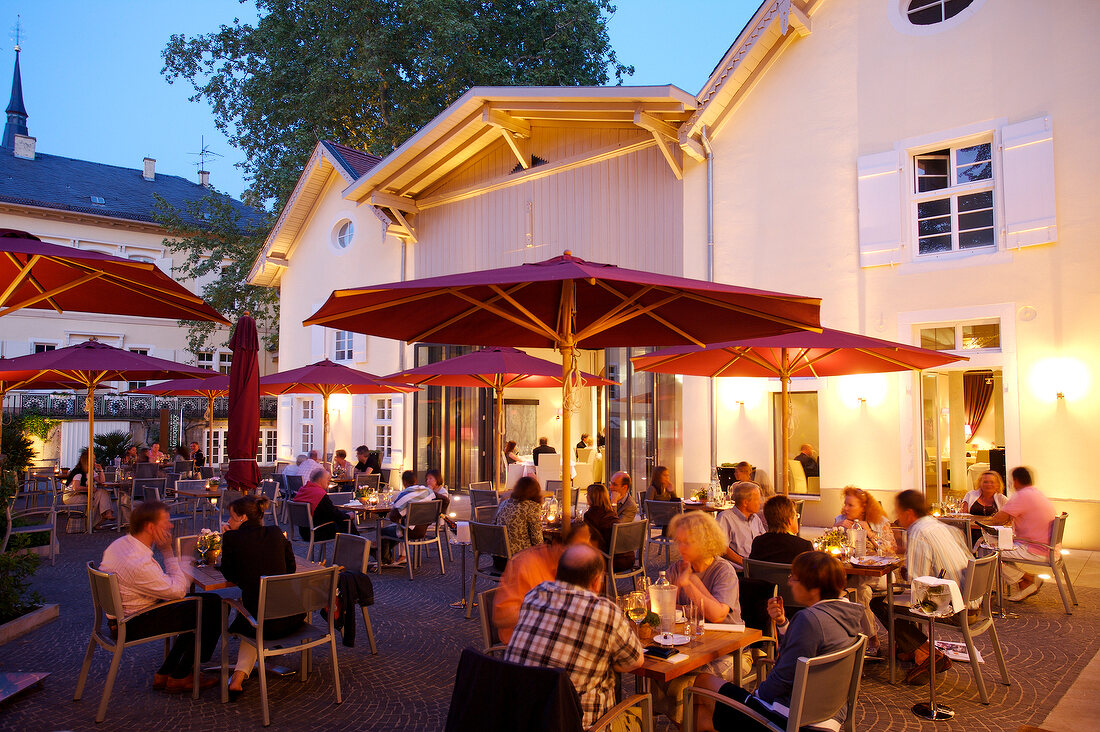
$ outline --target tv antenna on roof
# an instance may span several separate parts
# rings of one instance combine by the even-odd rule
[[[209,146],[205,144],[204,136],[200,136],[200,151],[187,154],[200,158],[195,164],[201,171],[207,171],[207,160],[211,160],[223,157],[223,155],[212,151]]]

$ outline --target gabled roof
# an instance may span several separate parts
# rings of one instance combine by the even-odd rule
[[[269,287],[278,285],[300,231],[333,173],[338,174],[346,184],[366,174],[377,165],[381,158],[357,149],[329,141],[322,141],[317,143],[293,190],[265,241],[264,246],[253,265],[247,280],[249,284]]]
[[[184,210],[186,204],[205,198],[212,190],[182,177],[157,173],[153,181],[146,180],[140,170],[39,153],[32,159],[15,157],[10,150],[0,149],[0,201],[25,206],[75,212],[95,216],[150,223],[154,223],[154,194],[159,195],[177,209]],[[231,198],[234,207],[241,213],[241,225],[256,228],[263,226],[266,214]],[[104,201],[96,203],[93,197]]]

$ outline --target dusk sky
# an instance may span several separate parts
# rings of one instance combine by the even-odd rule
[[[0,56],[0,100],[6,104],[10,88],[16,15],[22,15],[21,68],[29,130],[41,152],[140,169],[143,157],[156,158],[158,172],[197,178],[200,144],[223,156],[208,163],[213,186],[238,197],[247,185],[236,165],[242,157],[216,128],[208,104],[188,101],[193,91],[187,82],[169,85],[161,74],[163,49],[172,33],[196,34],[213,31],[237,17],[244,21],[255,20],[254,4],[223,0],[189,0],[183,2],[108,0],[87,3],[73,0],[0,0],[0,20],[5,48]],[[611,41],[622,63],[635,65],[635,74],[625,82],[634,85],[673,83],[694,95],[759,4],[757,0],[621,0],[610,24]]]

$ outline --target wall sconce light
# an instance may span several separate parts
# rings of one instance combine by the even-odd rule
[[[852,408],[861,408],[869,406],[877,406],[883,402],[889,389],[889,383],[885,375],[877,374],[862,374],[836,377],[836,386],[839,397],[843,403]]]
[[[1089,367],[1082,360],[1066,357],[1052,357],[1038,362],[1031,371],[1030,382],[1032,390],[1038,399],[1046,403],[1071,402],[1080,400],[1088,394],[1091,383],[1091,375]]]
[[[719,401],[722,407],[728,410],[753,409],[761,403],[766,388],[767,382],[761,379],[746,377],[730,377],[718,379]]]

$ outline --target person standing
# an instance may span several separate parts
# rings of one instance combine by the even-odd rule
[[[1049,542],[1051,528],[1056,512],[1050,500],[1033,485],[1033,478],[1030,470],[1023,466],[1012,469],[1011,476],[1014,492],[1001,509],[988,520],[989,525],[1004,525],[1011,522],[1014,533],[1014,550],[1001,552],[1003,582],[1011,589],[1008,600],[1019,602],[1038,592],[1044,582],[1041,578],[1025,571],[1010,561],[1014,558],[1044,561],[1048,551],[1042,544]]]

